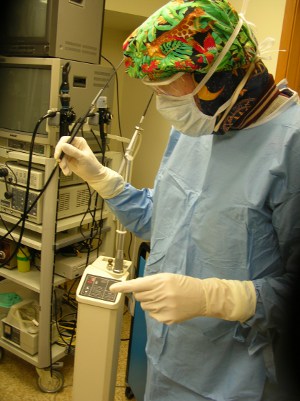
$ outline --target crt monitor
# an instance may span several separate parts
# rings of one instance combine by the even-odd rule
[[[10,149],[25,151],[29,151],[33,131],[38,120],[50,110],[61,110],[61,103],[59,95],[62,78],[62,70],[66,62],[70,62],[69,83],[70,105],[76,115],[76,119],[85,115],[89,107],[97,94],[109,81],[108,85],[101,95],[107,97],[108,108],[112,111],[113,101],[113,79],[110,80],[113,72],[113,68],[100,65],[73,61],[55,58],[37,58],[5,57],[0,59],[0,146]],[[46,120],[40,127],[35,142],[34,153],[42,156],[51,157],[59,136],[59,125],[55,124],[50,120]]]
[[[100,63],[105,0],[6,0],[1,2],[0,10],[1,14],[0,35],[0,54],[14,56],[55,57],[93,63]]]

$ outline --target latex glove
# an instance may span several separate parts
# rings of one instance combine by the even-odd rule
[[[81,137],[75,137],[70,145],[68,144],[69,136],[63,136],[59,141],[55,149],[54,157],[59,163],[60,167],[65,175],[71,175],[73,172],[85,181],[95,190],[99,193],[102,198],[107,199],[112,198],[120,193],[124,188],[124,180],[117,172],[102,165],[98,160],[88,145],[85,139]],[[62,151],[64,155],[60,161]]]
[[[167,324],[178,323],[196,317],[202,316],[213,317],[233,321],[245,321],[254,315],[256,306],[256,292],[253,283],[249,281],[225,280],[216,278],[200,279],[182,275],[169,273],[160,273],[154,275],[113,284],[109,289],[113,292],[133,292],[135,297],[141,304],[142,309],[148,312],[150,316],[163,323]]]

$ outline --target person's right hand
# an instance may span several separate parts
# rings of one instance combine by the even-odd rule
[[[55,149],[54,156],[55,159],[58,160],[60,167],[63,173],[68,176],[74,173],[80,177],[85,181],[89,182],[88,181],[98,175],[104,167],[97,159],[84,138],[80,137],[75,137],[72,142],[72,144],[67,143],[70,138],[69,136],[63,136],[59,141]],[[59,158],[63,155],[62,159]]]
[[[70,138],[69,136],[63,136],[59,141],[55,149],[54,158],[58,161],[63,173],[67,175],[74,173],[85,181],[100,194],[101,197],[105,199],[111,198],[119,194],[124,189],[124,181],[121,175],[110,169],[102,165],[98,160],[88,145],[85,139],[81,137],[75,137],[71,144],[67,143]]]
[[[230,321],[237,321],[244,322],[254,315],[256,308],[257,299],[255,287],[252,281],[229,280],[216,278],[215,277],[203,279],[171,273],[159,273],[149,276],[141,277],[123,282],[114,283],[110,287],[111,292],[133,293],[136,300],[140,302],[142,309],[148,312],[150,316],[161,322],[169,325],[175,323],[179,323],[197,317],[210,317],[222,319]]]

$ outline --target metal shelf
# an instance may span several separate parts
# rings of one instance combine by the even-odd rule
[[[21,358],[26,361],[30,363],[36,367],[40,367],[43,368],[46,366],[40,366],[38,354],[32,356],[16,346],[15,346],[9,342],[1,338],[0,339],[0,346]],[[65,356],[65,347],[57,345],[58,344],[53,344],[51,348],[52,361],[53,363],[59,360]]]
[[[30,271],[25,273],[20,272],[16,269],[10,270],[5,268],[1,268],[0,272],[0,276],[10,280],[35,292],[39,293],[41,289],[40,280],[40,272],[37,268],[32,267]],[[65,278],[54,274],[54,286],[60,285],[67,281]],[[1,291],[1,287],[2,283],[0,280],[0,293]]]
[[[0,292],[11,288],[23,298],[33,297],[38,300],[40,309],[39,318],[39,334],[38,351],[36,355],[32,356],[0,337],[0,346],[12,352],[40,369],[46,369],[52,364],[65,356],[65,347],[55,344],[51,345],[51,339],[49,325],[52,319],[51,306],[53,287],[64,283],[69,280],[54,273],[55,250],[83,240],[79,229],[84,216],[84,225],[92,223],[93,219],[91,215],[79,215],[56,220],[59,179],[59,172],[57,168],[43,196],[42,220],[43,224],[39,225],[27,220],[21,240],[22,244],[40,252],[40,271],[33,267],[30,272],[22,273],[15,269],[0,268],[0,275],[6,279],[0,282]],[[106,206],[102,212],[97,210],[95,218],[105,220],[101,233],[106,233],[102,244],[105,248],[105,253],[113,254],[114,244],[114,231],[115,219]],[[0,223],[0,236],[4,236],[8,239],[19,241],[21,230],[17,223],[21,220],[17,217],[6,213],[1,213],[2,219]],[[56,161],[52,158],[33,156],[33,163],[42,165],[44,169],[44,182],[46,182],[56,166]],[[5,151],[0,148],[0,157],[28,162],[28,154],[16,151]],[[119,165],[118,161],[122,159],[118,152],[112,153],[112,163],[111,168],[118,170]],[[89,236],[90,229],[85,227],[86,232]],[[14,227],[13,233],[7,234]]]
[[[35,292],[39,293],[39,305],[40,309],[39,320],[39,333],[38,352],[36,356],[32,357],[22,350],[12,345],[6,341],[1,340],[1,345],[5,348],[34,364],[40,368],[46,368],[50,366],[54,356],[50,352],[50,337],[49,322],[51,322],[51,306],[53,277],[57,284],[66,280],[61,277],[55,277],[53,269],[54,267],[54,247],[56,231],[56,212],[58,192],[58,170],[57,168],[46,190],[43,199],[43,211],[42,218],[43,224],[41,230],[37,230],[37,225],[28,222],[25,227],[27,232],[22,237],[22,244],[41,251],[41,270],[32,269],[31,271],[23,274],[15,270],[8,270],[1,267],[0,275]],[[56,165],[56,161],[52,158],[34,157],[33,162],[41,164],[45,167],[44,179],[46,183]],[[17,159],[27,161],[28,155],[18,152],[10,152],[8,157],[13,157]],[[1,231],[2,235],[6,235],[8,226],[2,222],[1,227]],[[6,215],[7,219],[11,218],[10,223],[15,224],[19,219],[12,216]],[[19,228],[14,231],[13,237],[18,241],[20,234]]]
[[[41,251],[41,234],[36,231],[32,231],[26,230],[22,238],[22,244],[23,244],[31,248]],[[5,235],[7,239],[13,239],[14,241],[18,241],[19,239],[20,232],[20,228],[16,227],[12,233],[6,236],[6,235],[9,229],[10,230],[11,230],[14,224],[7,222],[5,224],[5,228],[3,222],[0,222],[0,235],[4,237]],[[2,213],[2,217],[3,219],[3,215]]]
[[[27,245],[35,249],[39,249],[39,244],[41,241],[41,234],[43,233],[43,229],[44,225],[40,225],[29,221],[25,222],[24,245],[26,241],[29,241]],[[92,215],[83,213],[78,215],[65,218],[57,220],[57,228],[56,226],[57,233],[71,229],[79,226],[84,216],[84,224],[90,224],[93,220]],[[20,219],[14,216],[8,214],[2,213],[2,219],[5,220],[5,224],[8,228],[5,228],[3,223],[0,222],[0,235],[4,235],[7,233],[7,229],[11,229],[15,225],[17,225]],[[95,219],[99,220],[100,218],[105,219],[108,215],[108,211],[104,210],[101,217],[101,212],[100,210],[95,213]],[[15,240],[18,240],[20,229],[19,227],[16,227],[13,232],[12,235]]]
[[[38,293],[27,288],[21,284],[19,284],[9,278],[0,281],[0,293],[14,292],[18,294],[22,299],[24,299],[28,298],[37,300],[40,298],[39,297]],[[1,272],[1,276],[3,276],[3,274],[2,273],[4,269],[2,269]],[[3,311],[6,308],[2,308]]]
[[[92,222],[93,220],[92,216],[89,215],[91,214],[82,214],[74,216],[58,220],[57,223],[56,232],[59,233],[63,231],[77,227],[77,229],[80,225],[83,217],[85,217],[84,220],[84,224],[88,224]],[[107,218],[108,214],[108,210],[104,210],[101,217],[101,212],[99,209],[95,214],[95,219],[98,220],[102,217],[102,219],[103,219]]]
[[[65,233],[66,230],[70,230],[74,228],[78,228],[84,214],[63,219],[57,222],[57,233],[55,247],[59,249],[70,244],[84,240],[82,236],[81,232],[69,233]],[[26,223],[26,227],[31,229],[25,229],[22,239],[22,244],[39,251],[42,251],[42,225],[37,225],[32,223],[28,226]],[[0,236],[5,236],[10,229],[17,223],[18,219],[8,215],[8,221],[5,222],[5,228],[3,222],[0,222]],[[19,241],[20,228],[16,227],[12,233],[7,236],[7,239],[12,239],[15,241]],[[102,220],[106,220],[108,216],[108,212],[105,211],[101,217],[101,212],[99,210],[94,217],[99,221],[102,216]],[[92,222],[92,218],[90,217],[84,220],[84,224],[89,224]],[[87,230],[83,230],[83,234],[88,238],[90,231],[88,228]],[[102,229],[102,233],[109,231],[111,227],[106,227]]]

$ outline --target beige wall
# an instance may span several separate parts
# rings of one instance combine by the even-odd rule
[[[104,56],[108,58],[117,66],[122,57],[122,43],[130,32],[147,16],[166,2],[161,0],[130,0],[126,1],[120,0],[107,0],[106,5],[107,9],[102,50]],[[143,124],[142,145],[134,163],[132,182],[136,187],[151,187],[163,152],[167,142],[170,127],[160,116],[155,109],[154,100]],[[128,78],[122,66],[119,73],[120,93],[121,119],[124,137],[131,137],[141,117],[150,96],[150,91],[137,80]],[[250,0],[246,17],[250,21],[256,25],[255,32],[259,42],[267,36],[273,36],[276,41],[274,48],[278,49],[279,45],[285,4],[285,0]],[[271,73],[276,74],[277,53],[273,53],[273,60],[265,60]],[[113,132],[118,134],[117,114],[114,106],[114,119],[112,125]],[[242,6],[242,0],[231,0],[232,4],[239,11]]]
[[[138,1],[125,2],[129,6],[125,8],[123,0],[107,0],[106,5],[106,17],[103,35],[102,54],[117,66],[122,57],[122,46],[123,42],[136,26],[149,15],[166,2],[164,0]],[[158,166],[168,138],[170,127],[168,123],[159,115],[155,108],[154,98],[142,126],[143,130],[141,147],[133,165],[133,170],[132,183],[138,187],[152,187]],[[128,78],[124,71],[123,65],[119,71],[120,100],[122,132],[123,136],[130,138],[134,132],[136,125],[138,125],[151,95],[151,91],[143,86],[139,80]],[[115,95],[113,112],[114,116],[112,123],[112,133],[119,134],[116,103],[116,97]],[[120,149],[114,142],[110,146],[115,149]],[[138,24],[134,24],[134,20],[138,20]],[[126,13],[122,19],[122,12]],[[135,11],[139,14],[134,15]]]
[[[278,56],[277,50],[279,49],[282,26],[285,8],[286,0],[250,0],[246,14],[246,19],[250,22],[254,23],[255,25],[253,29],[256,35],[258,42],[260,43],[267,37],[271,37],[275,39],[273,50],[276,51],[266,56],[271,56],[272,60],[264,60],[270,72],[275,76]],[[239,12],[242,7],[243,0],[231,0],[231,3]]]
[[[120,0],[106,0],[106,8],[110,10],[131,14],[135,15],[148,16],[167,2],[163,0],[126,0],[128,1]]]

